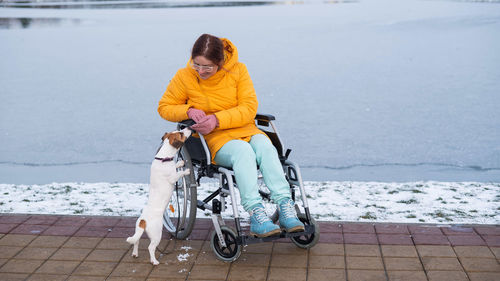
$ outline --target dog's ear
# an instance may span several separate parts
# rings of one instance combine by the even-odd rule
[[[162,141],[165,141],[165,139],[169,138],[170,132],[169,134],[168,132],[164,134],[162,138]]]
[[[186,138],[183,133],[177,132],[175,133],[170,133],[168,137],[170,145],[177,149],[179,148],[183,145]]]

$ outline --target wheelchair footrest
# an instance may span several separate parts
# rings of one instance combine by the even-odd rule
[[[285,231],[283,231],[279,234],[267,237],[258,237],[245,235],[237,237],[236,242],[241,245],[245,245],[264,242],[267,242],[282,238],[289,238],[298,236],[309,235],[313,234],[315,231],[315,226],[313,225],[305,225],[305,230],[301,232],[297,232],[289,233]]]

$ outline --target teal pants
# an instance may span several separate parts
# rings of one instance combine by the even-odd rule
[[[271,198],[274,202],[278,202],[283,199],[291,197],[289,185],[285,177],[276,149],[265,135],[257,134],[252,137],[249,143],[241,140],[233,140],[226,143],[216,154],[214,159],[217,164],[225,167],[233,169],[240,194],[243,208],[248,212],[256,203],[262,203],[262,199],[258,191],[257,176],[258,178],[257,165],[261,171],[265,183],[271,193]]]

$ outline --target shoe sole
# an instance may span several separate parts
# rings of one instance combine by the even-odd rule
[[[282,233],[280,229],[277,229],[266,233],[260,234],[250,232],[250,234],[256,237],[261,238],[272,236],[278,234]]]
[[[305,231],[305,230],[304,226],[298,226],[288,229],[286,229],[286,232],[290,233],[299,232]]]

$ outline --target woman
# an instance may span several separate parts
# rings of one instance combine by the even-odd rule
[[[289,185],[286,180],[275,148],[265,134],[256,127],[254,119],[256,115],[258,104],[254,88],[246,67],[243,63],[238,62],[237,48],[227,39],[220,39],[212,35],[204,34],[198,38],[193,47],[190,59],[186,67],[179,70],[171,80],[159,104],[158,112],[165,120],[177,122],[190,118],[196,122],[191,128],[204,135],[212,156],[212,162],[233,169],[240,193],[243,208],[250,213],[250,233],[261,238],[280,233],[280,228],[271,221],[266,214],[258,191],[257,178],[257,165],[259,166],[265,182],[271,193],[272,200],[278,204],[280,226],[289,232],[304,231],[304,226],[297,218],[293,201],[290,194]]]

